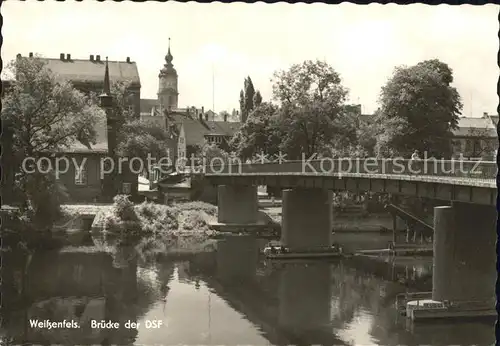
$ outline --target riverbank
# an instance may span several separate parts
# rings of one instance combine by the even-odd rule
[[[146,257],[153,256],[163,253],[194,253],[213,250],[215,242],[212,238],[215,232],[208,226],[217,220],[217,207],[207,203],[199,202],[190,202],[166,205],[145,202],[135,205],[123,197],[118,197],[112,206],[99,210],[95,217],[92,227],[92,238],[102,246],[117,243],[123,243],[135,246],[139,253]]]
[[[334,212],[333,223],[333,228],[335,232],[392,232],[392,217],[387,213],[377,213],[367,214]],[[269,216],[274,221],[281,225],[282,219],[282,214],[281,216],[282,208],[280,207],[267,207],[260,210]]]

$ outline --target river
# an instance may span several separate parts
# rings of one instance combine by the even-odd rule
[[[398,313],[394,305],[396,294],[407,291],[431,291],[432,258],[399,259],[384,261],[369,259],[348,259],[325,262],[308,262],[280,263],[265,261],[257,252],[265,243],[250,237],[230,238],[218,241],[215,252],[179,255],[162,254],[151,259],[140,255],[133,246],[96,247],[93,238],[84,235],[76,246],[49,251],[39,251],[29,256],[17,250],[4,253],[2,292],[2,339],[4,344],[31,343],[49,345],[57,344],[102,345],[108,344],[131,345],[306,345],[311,344],[364,345],[492,345],[495,341],[494,322],[474,321],[460,322],[446,321],[412,325]],[[386,244],[390,237],[376,234],[338,234],[337,241],[351,248],[375,248]],[[44,321],[74,321],[80,328],[40,328],[31,324]],[[91,320],[119,323],[118,329],[91,328]]]

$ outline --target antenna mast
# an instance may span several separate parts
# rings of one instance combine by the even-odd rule
[[[472,98],[473,100],[472,95],[472,90],[470,93],[470,117],[472,117],[472,112],[473,114],[472,108],[473,110]]]
[[[215,99],[215,93],[214,72],[214,64],[212,64],[212,111],[215,115],[215,105],[214,107]]]

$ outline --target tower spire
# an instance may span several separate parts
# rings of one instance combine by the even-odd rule
[[[109,95],[110,95],[110,87],[109,72],[108,61],[108,57],[106,57],[105,69],[104,82],[103,93]]]
[[[112,106],[112,98],[110,88],[109,68],[108,63],[108,59],[106,56],[105,70],[103,87],[103,91],[99,98],[100,98],[100,103],[102,108],[108,108]]]
[[[172,66],[172,63],[173,57],[171,53],[170,46],[170,36],[168,39],[168,51],[166,56],[165,57],[166,62],[167,62],[166,66]]]

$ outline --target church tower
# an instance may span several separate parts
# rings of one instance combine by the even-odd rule
[[[177,73],[172,64],[173,57],[170,50],[170,37],[169,39],[168,53],[165,57],[166,63],[161,71],[160,70],[159,78],[158,101],[162,108],[169,109],[178,109],[178,77]]]

